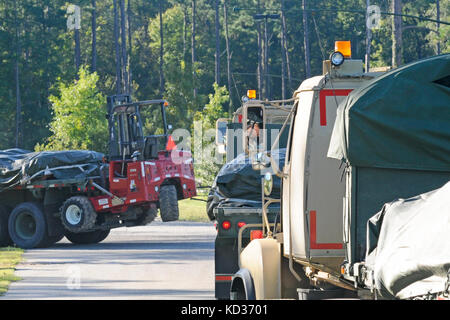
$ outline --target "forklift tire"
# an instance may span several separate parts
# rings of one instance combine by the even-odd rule
[[[8,220],[8,228],[11,239],[18,247],[25,249],[40,247],[45,247],[49,245],[48,243],[47,224],[42,208],[38,203],[26,202],[16,206],[11,213]]]
[[[65,235],[68,240],[75,244],[93,244],[98,243],[104,240],[109,235],[110,231],[111,230],[97,230],[95,231],[86,232],[80,233],[73,233],[69,231],[66,231]]]
[[[179,212],[177,192],[175,185],[162,185],[159,195],[160,208],[160,212],[161,218],[163,222],[176,221],[179,217]]]
[[[138,220],[137,225],[142,226],[149,224],[154,221],[154,220],[157,216],[158,210],[156,207],[157,206],[152,206],[139,216]]]
[[[73,233],[77,233],[86,232],[93,229],[96,221],[97,215],[92,204],[88,198],[84,196],[73,196],[65,201],[60,211],[61,220],[63,225],[66,230]]]
[[[1,205],[0,206],[0,247],[5,247],[10,245],[13,244],[8,231],[8,220],[10,212],[9,211],[5,206]]]

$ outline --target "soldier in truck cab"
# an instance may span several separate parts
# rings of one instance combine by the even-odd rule
[[[250,150],[255,151],[258,149],[258,145],[260,144],[260,130],[263,129],[263,123],[261,118],[258,114],[254,113],[249,113],[248,116],[246,134],[247,132],[248,145]]]

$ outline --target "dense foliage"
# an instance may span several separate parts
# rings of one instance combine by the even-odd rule
[[[175,128],[191,129],[196,113],[217,109],[205,107],[215,91],[213,84],[218,80],[220,86],[229,89],[231,99],[220,99],[213,104],[222,106],[223,113],[229,111],[229,103],[235,110],[247,89],[258,88],[258,39],[264,40],[264,20],[254,20],[256,13],[281,13],[282,3],[286,24],[286,43],[287,55],[282,54],[282,19],[269,19],[267,23],[269,50],[266,73],[270,74],[267,95],[272,98],[282,98],[281,76],[285,77],[286,97],[290,96],[306,75],[305,70],[304,29],[302,3],[306,2],[308,8],[318,8],[323,10],[309,13],[308,22],[310,47],[311,75],[321,73],[323,59],[328,57],[336,39],[352,40],[353,58],[364,59],[366,45],[365,0],[326,1],[312,0],[164,0],[72,0],[71,3],[81,7],[80,52],[80,65],[85,67],[78,78],[75,60],[75,31],[67,28],[67,10],[69,3],[59,0],[0,0],[0,149],[19,147],[30,149],[47,147],[60,148],[94,148],[103,149],[106,141],[105,122],[98,122],[105,112],[105,97],[128,88],[125,82],[131,80],[129,87],[134,99],[150,99],[162,96],[170,101],[168,121]],[[401,62],[406,63],[425,57],[450,51],[450,26],[441,24],[438,30],[435,22],[404,17],[402,23]],[[371,66],[392,65],[392,16],[383,15],[378,29],[373,31],[372,38]],[[420,0],[403,0],[402,13],[436,19],[436,4],[440,5],[440,20],[449,21],[450,1]],[[391,0],[372,0],[371,4],[379,5],[382,12],[391,12]],[[117,86],[117,53],[121,62],[121,83]],[[219,17],[219,38],[216,44],[216,9]],[[228,29],[229,56],[226,49],[226,29]],[[227,72],[227,56],[230,57],[230,78]],[[114,8],[118,16],[118,24],[115,30]],[[225,29],[225,4],[227,9],[227,24]],[[82,126],[86,132],[75,132]],[[214,64],[220,60],[218,71]],[[215,55],[217,48],[219,53],[218,60]],[[77,138],[72,142],[70,134]],[[83,83],[88,87],[80,88]]]

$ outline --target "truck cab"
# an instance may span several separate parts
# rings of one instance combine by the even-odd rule
[[[284,161],[284,151],[287,141],[287,131],[275,141],[292,107],[291,101],[263,101],[251,98],[251,92],[244,100],[242,106],[237,109],[230,119],[218,119],[216,126],[216,142],[219,152],[226,155],[226,163],[217,176],[209,194],[207,208],[210,219],[216,221],[217,235],[215,242],[215,295],[217,299],[229,299],[231,281],[233,274],[239,270],[239,253],[252,239],[264,237],[264,232],[262,224],[261,181],[263,173],[252,170],[250,158],[268,151],[274,144]],[[280,211],[279,203],[275,203],[266,210],[268,221],[272,226],[279,215]],[[270,164],[265,171],[271,171]]]

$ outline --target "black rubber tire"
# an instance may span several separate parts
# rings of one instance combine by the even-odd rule
[[[96,221],[97,215],[92,204],[88,198],[84,196],[73,196],[65,201],[63,205],[60,210],[61,221],[65,229],[70,232],[74,233],[87,232],[93,229]],[[78,219],[74,217],[70,218],[69,210],[77,210],[78,207]]]
[[[47,223],[42,208],[38,203],[26,202],[17,205],[11,213],[8,220],[8,228],[9,234],[13,242],[20,248],[26,249],[49,246],[48,245]]]
[[[149,224],[154,221],[154,220],[157,216],[158,210],[156,207],[157,206],[152,206],[140,215],[137,221],[137,225],[142,226],[148,225]]]
[[[179,219],[179,211],[177,193],[176,187],[173,185],[162,185],[159,195],[160,211],[161,218],[163,222],[175,221]]]
[[[66,231],[65,235],[68,240],[75,244],[91,244],[98,243],[104,240],[109,235],[110,231],[111,230],[97,230],[93,231],[80,233],[73,233],[69,231]]]
[[[12,245],[13,243],[10,237],[8,229],[8,220],[10,213],[10,212],[5,206],[1,205],[0,206],[0,247],[4,247]]]

